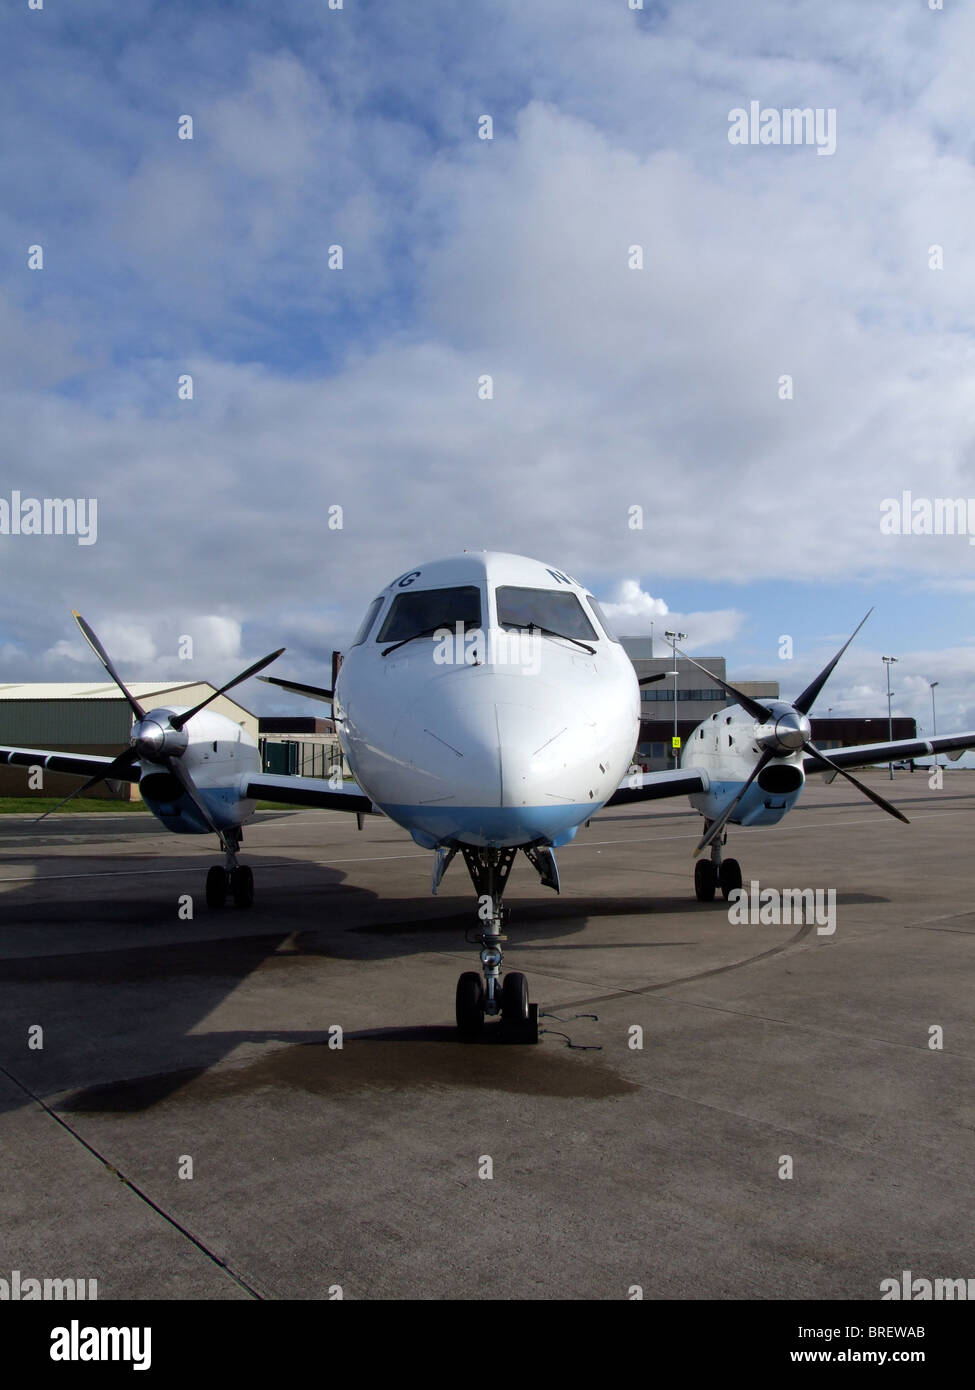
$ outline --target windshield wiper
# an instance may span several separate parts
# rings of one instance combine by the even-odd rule
[[[596,650],[583,641],[532,622],[522,623],[511,621],[506,621],[501,625],[526,629],[530,632],[534,630],[546,635],[575,643],[590,654],[595,655]]]
[[[438,624],[418,631],[394,643],[382,651],[381,655],[384,657],[401,646],[414,640],[426,636],[431,636],[445,629],[450,630],[446,623],[440,623]]]

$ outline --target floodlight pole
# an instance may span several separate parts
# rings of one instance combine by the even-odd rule
[[[891,701],[892,696],[890,686],[890,666],[899,659],[891,656],[883,656],[882,660],[886,665],[887,681],[888,721],[888,739],[892,744],[892,724]],[[888,765],[889,773],[889,779],[893,781],[893,763],[891,758]]]
[[[678,766],[679,759],[676,741],[678,734],[678,719],[677,712],[678,690],[678,682],[679,672],[677,666],[677,643],[687,637],[687,633],[667,630],[664,635],[671,641],[673,650],[674,674],[674,742],[671,747],[674,760],[674,768]]]

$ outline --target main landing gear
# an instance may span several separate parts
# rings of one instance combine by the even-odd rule
[[[471,944],[479,943],[482,974],[470,970],[459,977],[456,994],[456,1021],[461,1037],[474,1040],[483,1032],[485,1017],[500,1017],[505,1034],[517,1041],[534,1042],[538,1040],[537,1005],[530,1004],[526,977],[516,971],[502,977],[504,927],[509,913],[502,903],[503,892],[517,851],[515,847],[492,849],[460,845],[478,900],[478,926],[466,937]],[[545,873],[537,862],[544,883],[555,875],[554,862],[549,870],[551,851],[537,849],[531,862],[543,861]]]
[[[742,887],[742,876],[739,862],[734,858],[723,859],[722,851],[727,839],[727,834],[721,834],[710,845],[710,860],[699,859],[695,865],[694,882],[696,896],[699,901],[712,901],[719,887],[724,897],[727,901],[733,891]],[[705,819],[705,835],[713,822]]]
[[[239,829],[229,829],[221,833],[221,846],[225,854],[225,864],[212,866],[208,872],[206,882],[206,904],[212,910],[217,910],[225,906],[229,895],[235,907],[248,908],[252,906],[254,897],[254,882],[252,869],[246,865],[238,865],[237,858],[243,836]]]

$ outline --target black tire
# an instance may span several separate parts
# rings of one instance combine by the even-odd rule
[[[694,883],[696,896],[699,901],[712,901],[715,895],[716,885],[716,877],[713,865],[710,860],[698,860],[695,866]]]
[[[721,891],[725,900],[729,899],[732,892],[742,888],[742,876],[739,862],[733,858],[721,862],[719,874],[719,880]]]
[[[456,993],[456,1023],[461,1036],[465,1038],[475,1038],[480,1034],[484,1023],[484,992],[481,977],[475,972],[466,972],[459,977]]]
[[[529,997],[526,977],[522,973],[514,972],[504,976],[502,984],[502,1018],[505,1023],[517,1025],[527,1024],[529,1017]]]
[[[215,865],[210,868],[207,875],[205,895],[207,907],[212,910],[218,910],[224,907],[226,902],[228,889],[227,874],[222,866]]]
[[[249,866],[243,865],[234,870],[231,875],[231,891],[235,907],[240,908],[248,908],[252,906],[254,897],[254,889],[253,872]]]

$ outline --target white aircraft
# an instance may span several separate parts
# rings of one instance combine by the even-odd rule
[[[522,973],[502,973],[506,883],[518,850],[523,851],[545,886],[560,889],[554,852],[605,806],[686,794],[704,818],[704,833],[694,852],[711,851],[695,868],[695,892],[702,901],[742,886],[740,865],[721,856],[728,823],[774,825],[795,804],[810,771],[844,776],[887,813],[906,821],[895,807],[851,776],[847,768],[940,752],[955,756],[975,745],[975,732],[820,752],[812,745],[809,711],[849,641],[793,703],[755,700],[705,671],[736,702],[702,722],[691,735],[677,769],[645,774],[629,770],[640,728],[638,676],[591,593],[562,571],[527,557],[493,552],[465,553],[421,565],[397,577],[374,598],[342,662],[334,691],[294,681],[260,677],[285,689],[331,702],[341,745],[356,783],[261,773],[257,746],[237,725],[204,706],[277,658],[280,650],[257,662],[193,709],[166,707],[146,711],[128,691],[91,628],[76,614],[81,630],[134,711],[130,746],[114,758],[0,747],[0,762],[35,765],[88,778],[77,794],[104,780],[135,780],[148,807],[168,829],[181,833],[217,833],[226,859],[208,871],[207,906],[251,905],[252,871],[237,862],[243,828],[259,799],[388,816],[434,853],[433,892],[460,851],[478,897],[477,920],[481,971],[461,974],[456,991],[456,1019],[462,1036],[477,1036],[487,1016],[499,1016],[516,1036],[537,1037],[536,1015]]]

